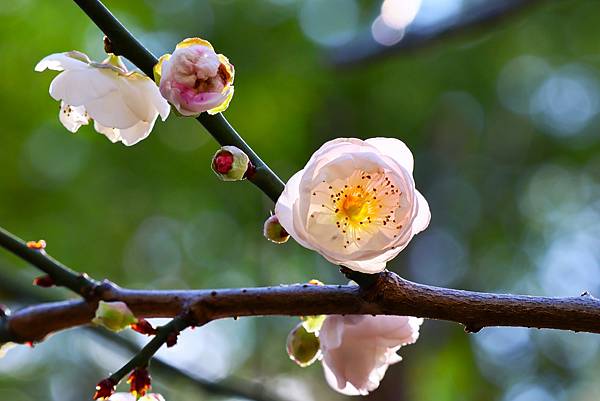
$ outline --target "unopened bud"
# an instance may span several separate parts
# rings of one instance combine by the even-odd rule
[[[224,146],[213,155],[212,168],[215,173],[221,180],[228,181],[238,181],[246,178],[246,174],[249,170],[252,170],[249,158],[242,150],[234,146]]]
[[[38,286],[43,288],[47,288],[51,287],[55,285],[55,283],[52,277],[48,275],[43,275],[45,276],[40,276],[34,279],[33,281],[33,285]]]
[[[112,331],[118,332],[137,322],[137,320],[125,302],[110,302],[100,301],[96,312],[95,317],[92,321],[94,324],[102,326]]]
[[[320,330],[326,318],[326,315],[315,315],[313,316],[305,316],[301,317],[303,327],[310,333],[318,333]]]
[[[153,335],[157,334],[157,330],[146,320],[142,318],[140,318],[137,322],[131,325],[131,329],[141,334],[148,335]]]
[[[291,360],[292,360],[301,367],[307,367],[316,361],[321,355],[319,339],[315,333],[308,332],[301,322],[288,334],[286,350]]]
[[[168,348],[172,347],[176,345],[178,340],[179,332],[172,332],[167,336],[166,343],[166,344]]]
[[[110,379],[105,379],[101,381],[96,385],[96,391],[93,397],[93,400],[105,399],[110,397],[115,392],[115,388],[116,384]]]
[[[130,385],[130,391],[136,398],[143,397],[151,387],[151,378],[147,369],[145,368],[136,368],[128,377],[127,381]]]
[[[287,242],[289,238],[289,235],[285,229],[281,225],[276,215],[272,215],[265,221],[263,229],[263,233],[265,237],[270,241],[275,243],[280,244]]]

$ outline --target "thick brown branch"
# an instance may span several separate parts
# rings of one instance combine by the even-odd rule
[[[475,332],[486,326],[512,326],[559,329],[600,333],[600,300],[588,295],[560,298],[483,293],[434,287],[414,283],[403,279],[391,272],[380,273],[374,284],[367,289],[354,286],[327,286],[295,285],[257,288],[190,291],[153,291],[122,289],[106,282],[99,289],[100,298],[107,301],[125,301],[138,317],[175,317],[188,308],[196,319],[202,321],[245,316],[278,315],[294,316],[324,314],[375,314],[406,315],[445,320],[462,323],[468,331]],[[80,301],[72,301],[39,305],[18,311],[7,319],[0,327],[0,342],[12,341],[41,340],[47,335],[55,331],[89,323],[96,305]]]

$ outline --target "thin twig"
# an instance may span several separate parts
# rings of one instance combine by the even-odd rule
[[[137,368],[143,368],[148,366],[151,360],[158,351],[168,340],[170,335],[176,335],[183,330],[192,324],[189,317],[190,316],[181,315],[174,318],[167,324],[158,328],[158,333],[131,359],[122,367],[111,375],[109,378],[113,383],[117,384],[128,374]]]
[[[158,59],[136,39],[114,16],[99,0],[73,0],[104,33],[110,41],[111,47],[114,52],[127,58],[149,77],[153,77],[153,68]],[[203,112],[197,119],[221,146],[232,145],[237,147],[245,152],[256,169],[255,173],[248,179],[263,191],[269,198],[275,202],[283,190],[284,185],[280,178],[268,167],[228,122],[222,114],[211,115]]]
[[[35,266],[42,271],[51,276],[56,285],[63,286],[82,296],[87,297],[91,295],[99,283],[91,279],[85,274],[75,272],[46,254],[44,250],[38,250],[29,248],[26,243],[0,227],[0,246],[6,249]]]

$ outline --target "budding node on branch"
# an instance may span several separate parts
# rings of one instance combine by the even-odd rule
[[[93,400],[105,399],[110,397],[115,392],[115,388],[116,384],[110,377],[99,382],[96,386],[96,391],[93,396]]]
[[[41,239],[42,240],[34,241],[28,241],[26,244],[27,247],[31,249],[42,251],[46,248],[46,244],[47,245],[45,240]]]
[[[168,336],[166,340],[166,344],[168,348],[175,346],[177,343],[179,334],[181,333],[177,332],[171,332]]]
[[[265,221],[263,229],[263,234],[267,240],[277,244],[281,244],[287,242],[289,238],[289,235],[279,222],[277,215],[272,215]]]
[[[214,154],[211,166],[216,175],[223,181],[237,181],[245,179],[254,172],[254,168],[251,163],[248,156],[240,149],[234,146],[223,146]]]
[[[142,318],[140,318],[137,322],[130,325],[131,329],[141,334],[148,335],[155,335],[157,334],[157,330],[146,320]]]
[[[151,377],[147,369],[148,368],[136,368],[128,377],[127,381],[130,385],[130,391],[136,398],[143,397],[151,387]]]
[[[118,332],[137,322],[137,320],[125,302],[110,302],[100,301],[94,318],[91,322],[97,325],[102,326],[112,331]]]
[[[47,288],[55,286],[55,284],[54,280],[51,276],[47,275],[43,275],[38,277],[33,280],[33,285],[38,286],[43,288]]]

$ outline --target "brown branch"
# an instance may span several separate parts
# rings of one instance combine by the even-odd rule
[[[185,379],[188,383],[201,391],[212,394],[233,397],[239,397],[250,400],[261,401],[274,401],[283,400],[283,398],[277,398],[259,383],[244,380],[240,378],[231,377],[220,381],[214,381],[195,375],[165,361],[160,358],[154,357],[152,361],[153,371],[159,370],[161,374]],[[44,291],[37,291],[31,286],[26,285],[21,281],[8,274],[7,269],[0,268],[0,295],[3,299],[26,303],[35,302],[48,302],[52,300]],[[136,354],[140,352],[140,346],[131,340],[99,327],[87,327],[85,331],[131,354]]]
[[[354,41],[333,50],[329,56],[331,63],[338,67],[351,67],[403,52],[420,50],[437,43],[451,36],[457,35],[478,28],[485,28],[503,21],[507,18],[529,9],[532,5],[541,4],[544,0],[503,0],[499,1],[487,1],[473,6],[466,10],[457,18],[450,18],[430,27],[417,28],[409,26],[405,35],[396,45],[386,46],[377,43],[372,37],[370,29]]]
[[[581,296],[562,298],[483,293],[442,288],[418,284],[403,279],[391,272],[383,272],[370,287],[297,285],[242,289],[153,291],[124,289],[107,282],[99,287],[99,298],[108,301],[125,301],[137,317],[176,317],[188,308],[194,318],[202,321],[245,316],[279,315],[294,316],[326,314],[373,314],[406,315],[445,320],[462,323],[467,331],[474,332],[489,326],[512,326],[559,329],[600,333],[600,301],[586,293]],[[0,342],[13,341],[39,341],[52,332],[89,323],[94,314],[95,304],[82,301],[70,301],[38,305],[18,311],[0,324]]]

